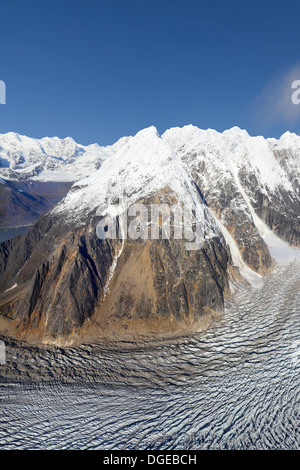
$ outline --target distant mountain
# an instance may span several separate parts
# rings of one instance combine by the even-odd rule
[[[8,180],[50,182],[48,181],[62,182],[72,182],[91,174],[95,169],[99,169],[104,159],[111,154],[110,148],[101,147],[97,144],[85,146],[78,144],[70,137],[63,139],[57,137],[36,139],[10,132],[5,134],[0,134],[0,176],[4,179]]]
[[[79,145],[71,138],[60,139],[56,137],[50,138],[34,139],[11,132],[0,136],[0,229],[14,228],[20,226],[30,226],[44,213],[52,207],[65,196],[72,183],[92,173],[99,168],[106,157],[112,153],[108,148],[101,147],[97,144],[87,146]]]
[[[66,195],[72,184],[71,182],[41,182],[5,180],[0,181],[0,230],[22,227],[30,227],[42,215],[50,209]]]
[[[109,147],[91,146],[84,148],[70,139],[42,139],[38,141],[6,133],[5,151],[0,139],[2,161],[9,165],[1,170],[2,177],[7,181],[74,182],[64,198],[37,221],[28,233],[0,245],[1,288],[0,311],[11,329],[26,338],[37,338],[50,342],[69,342],[102,336],[114,337],[125,334],[178,333],[203,328],[210,320],[223,312],[225,298],[233,294],[232,285],[241,282],[248,282],[271,271],[275,265],[270,242],[300,246],[299,165],[296,160],[300,154],[300,137],[287,133],[278,140],[250,136],[247,132],[236,127],[222,133],[212,130],[201,130],[193,126],[169,129],[161,137],[153,126],[131,137],[126,137]],[[184,208],[194,215],[194,221],[201,234],[194,249],[187,249],[187,241],[173,237],[156,239],[127,238],[99,239],[96,230],[100,220],[116,221],[119,234],[123,232],[122,217],[135,202],[149,209],[156,204]],[[147,229],[152,227],[152,221],[148,220]]]

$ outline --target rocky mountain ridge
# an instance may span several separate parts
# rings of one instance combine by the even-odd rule
[[[201,329],[208,319],[223,312],[225,297],[230,295],[232,282],[241,282],[262,276],[274,269],[274,263],[266,236],[269,232],[278,242],[299,246],[299,208],[297,156],[300,152],[300,136],[284,135],[278,141],[251,136],[237,128],[221,133],[211,130],[203,131],[193,126],[169,129],[161,137],[154,127],[142,130],[134,136],[123,138],[105,151],[101,150],[103,158],[99,167],[91,172],[87,164],[85,176],[74,183],[64,198],[37,222],[27,234],[0,245],[0,312],[7,325],[22,337],[35,338],[48,342],[73,341],[100,335],[112,337],[121,334],[151,334]],[[186,250],[186,241],[173,239],[101,240],[97,237],[96,229],[99,218],[98,207],[107,207],[102,216],[120,217],[133,203],[176,205],[188,207],[195,215],[202,230],[198,249]],[[66,161],[73,165],[83,157],[67,154]]]

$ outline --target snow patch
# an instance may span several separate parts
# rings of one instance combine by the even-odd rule
[[[15,284],[6,290],[5,289],[4,293],[9,291],[17,287],[18,285],[16,282]]]
[[[109,275],[106,283],[104,287],[104,290],[103,301],[109,292],[109,285],[112,279],[117,266],[118,260],[118,259],[121,255],[124,247],[125,241],[123,238],[121,248],[117,252],[110,267],[109,271]]]

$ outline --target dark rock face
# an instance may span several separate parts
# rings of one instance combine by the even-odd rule
[[[274,193],[268,190],[268,193],[262,192],[254,175],[250,175],[245,171],[239,171],[239,178],[247,194],[256,213],[268,226],[274,233],[291,245],[300,246],[300,208],[299,201],[292,192],[287,192],[282,186]]]
[[[233,238],[239,250],[244,261],[250,268],[259,273],[269,272],[272,268],[273,262],[268,247],[260,235],[255,225],[248,208],[245,204],[243,196],[234,182],[230,180],[217,181],[217,190],[210,182],[205,173],[205,168],[201,167],[196,167],[193,174],[194,179],[197,185],[203,192],[208,205],[222,222]]]
[[[54,220],[48,217],[44,217],[37,222],[30,231],[11,240],[9,240],[0,244],[0,289],[3,291],[11,286],[13,280],[15,280],[18,272],[18,279],[21,284],[26,283],[32,276],[33,270],[37,268],[50,250],[47,244],[47,236],[54,224]],[[56,226],[55,232],[59,233]],[[40,250],[35,249],[40,246]],[[57,226],[62,228],[61,224]]]
[[[258,191],[255,194],[255,198],[253,202],[253,206],[257,214],[268,226],[274,233],[289,244],[295,246],[300,246],[300,205],[289,196],[283,189],[280,194],[280,200],[274,198],[270,198]]]
[[[50,232],[39,240],[34,248],[30,250],[31,254],[24,263],[21,272],[15,274],[12,281],[23,282],[27,287],[23,296],[14,300],[2,309],[2,313],[16,322],[19,331],[24,332],[38,331],[41,336],[67,336],[84,323],[85,319],[92,315],[96,304],[100,297],[112,259],[112,249],[108,243],[86,234],[86,230],[71,232],[66,228],[60,239],[56,232],[57,226],[52,224]],[[12,249],[11,254],[22,252],[24,240],[20,237],[19,243]],[[40,250],[44,251],[39,264],[36,264]],[[10,255],[7,259],[10,263]],[[33,230],[38,230],[35,226]]]
[[[150,250],[152,265],[154,287],[158,301],[157,310],[169,315],[173,314],[178,321],[190,316],[197,319],[209,308],[216,311],[223,311],[224,301],[224,294],[228,289],[228,280],[227,271],[230,260],[229,255],[221,241],[216,238],[195,252],[187,252],[183,243],[152,243]]]
[[[147,325],[151,328],[156,321],[167,324],[171,329],[171,323],[182,326],[195,324],[205,315],[212,312],[222,312],[224,307],[224,297],[228,292],[229,288],[228,277],[228,269],[231,261],[229,253],[221,241],[216,238],[198,250],[187,252],[184,241],[172,240],[149,240],[145,242],[129,241],[125,242],[123,251],[118,261],[117,267],[109,287],[109,291],[103,304],[99,305],[98,314],[99,321],[103,324],[105,318],[108,324],[115,322],[129,327],[146,333]]]

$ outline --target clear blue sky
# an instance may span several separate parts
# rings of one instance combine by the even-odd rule
[[[171,126],[182,126],[190,123],[205,129],[210,127],[221,131],[235,125],[248,130],[252,135],[278,136],[287,130],[300,132],[299,114],[289,121],[270,105],[267,112],[278,115],[272,120],[257,119],[254,106],[265,87],[269,90],[267,100],[272,101],[272,83],[299,63],[300,47],[300,2],[287,0],[283,2],[265,1],[127,0],[7,0],[1,2],[0,57],[0,79],[7,83],[7,105],[0,105],[0,133],[13,131],[34,137],[53,136],[65,137],[69,135],[79,142],[85,144],[96,142],[104,145],[111,144],[123,135],[132,135],[143,128],[154,124],[160,133]]]

